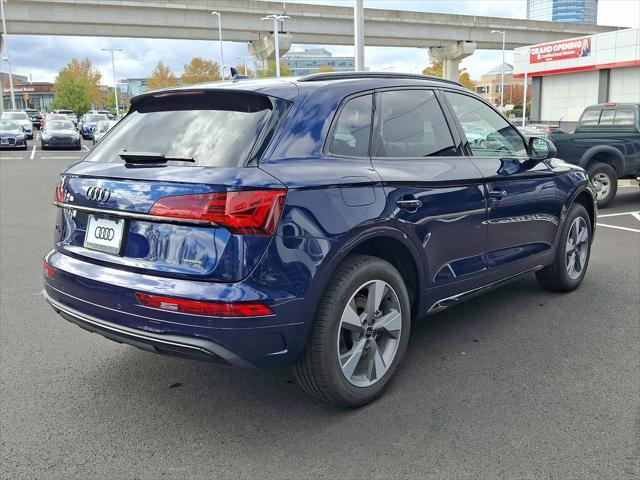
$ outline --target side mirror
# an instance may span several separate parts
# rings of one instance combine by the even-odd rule
[[[552,141],[546,138],[542,137],[530,137],[528,143],[528,152],[530,159],[540,161],[553,158],[557,155],[557,150],[555,146]]]

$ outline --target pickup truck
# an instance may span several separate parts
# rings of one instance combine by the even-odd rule
[[[615,197],[618,186],[618,179],[637,179],[640,175],[640,103],[616,103],[608,103],[590,106],[583,111],[575,131],[571,133],[553,133],[548,137],[557,147],[557,157],[567,162],[576,164],[586,169],[596,189],[598,205],[601,209],[607,207]]]

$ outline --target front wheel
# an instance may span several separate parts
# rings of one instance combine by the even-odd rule
[[[340,406],[353,407],[364,405],[376,399],[382,393],[394,374],[406,350],[410,331],[410,305],[408,293],[402,276],[391,264],[377,257],[358,255],[353,255],[340,265],[326,289],[318,307],[311,337],[300,360],[294,368],[295,377],[305,390],[321,399]]]
[[[605,208],[612,202],[616,195],[618,186],[618,181],[616,172],[612,166],[605,163],[599,162],[592,165],[587,169],[591,180],[595,187],[597,204],[599,208]]]
[[[559,292],[567,292],[576,289],[581,283],[586,273],[590,255],[592,225],[586,209],[581,204],[574,204],[569,211],[563,225],[554,260],[552,264],[536,272],[537,281],[547,290]]]

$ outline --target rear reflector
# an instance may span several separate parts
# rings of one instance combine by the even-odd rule
[[[62,203],[64,202],[64,191],[63,187],[61,183],[58,183],[55,188],[54,199],[55,202]]]
[[[254,317],[272,315],[273,313],[269,307],[261,303],[243,302],[236,303],[218,302],[205,302],[166,297],[147,294],[137,291],[136,296],[139,303],[146,307],[175,312],[200,315],[222,317]]]
[[[272,235],[281,216],[286,196],[286,190],[245,190],[245,191],[199,194],[165,197],[157,200],[150,209],[149,214],[162,217],[206,221],[211,222],[226,228],[234,234],[261,235]]]
[[[45,262],[43,262],[43,272],[44,276],[52,280],[55,279],[56,273],[56,271],[54,267]]]

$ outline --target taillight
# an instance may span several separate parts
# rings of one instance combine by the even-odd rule
[[[43,262],[43,272],[44,276],[52,280],[54,280],[56,275],[56,271],[54,267],[45,262]]]
[[[272,235],[281,216],[286,196],[286,190],[248,190],[244,191],[186,195],[166,197],[158,199],[150,209],[149,214],[162,217],[206,221],[211,222],[226,228],[234,234],[263,235]]]
[[[223,317],[252,317],[272,315],[273,313],[269,307],[261,303],[253,302],[239,302],[235,303],[227,302],[207,302],[190,300],[160,296],[137,292],[136,297],[139,303],[146,307],[175,312],[199,315]]]
[[[55,188],[54,198],[55,202],[62,203],[64,202],[64,189],[62,183],[58,183]]]

